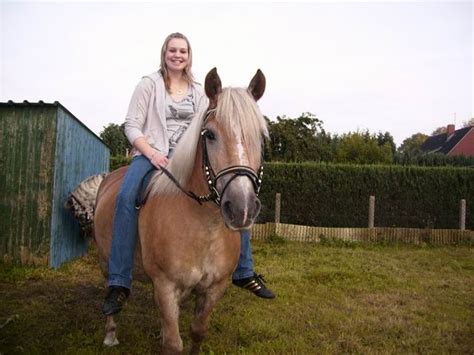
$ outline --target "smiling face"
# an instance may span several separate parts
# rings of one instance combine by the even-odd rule
[[[166,66],[169,71],[181,72],[188,66],[189,62],[189,52],[187,43],[185,39],[179,38],[173,38],[168,42],[165,54],[165,62]]]

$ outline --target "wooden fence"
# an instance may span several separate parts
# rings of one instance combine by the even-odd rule
[[[466,229],[466,200],[461,198],[459,208],[459,229],[463,231]],[[375,196],[369,196],[368,221],[368,228],[374,228],[375,218]],[[281,193],[275,193],[275,218],[274,220],[276,224],[279,224],[281,219]]]
[[[385,227],[363,228],[336,228],[305,226],[277,223],[255,224],[252,230],[252,239],[259,240],[265,240],[272,236],[276,235],[290,241],[311,242],[319,242],[324,239],[331,239],[352,242],[380,242],[416,244],[416,245],[427,243],[434,245],[454,245],[458,244],[469,245],[474,245],[474,231],[469,230],[447,229],[427,229],[405,228],[389,228]]]

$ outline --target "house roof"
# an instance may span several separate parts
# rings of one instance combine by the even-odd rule
[[[461,140],[470,130],[474,128],[473,126],[471,126],[456,130],[450,137],[447,141],[447,133],[445,133],[434,136],[429,137],[421,146],[421,150],[428,153],[437,153],[448,154]]]

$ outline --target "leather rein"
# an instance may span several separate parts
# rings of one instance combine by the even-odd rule
[[[208,185],[209,193],[205,195],[196,195],[194,192],[185,190],[174,176],[166,168],[161,167],[162,172],[184,193],[189,197],[196,201],[201,205],[205,202],[211,201],[220,207],[222,198],[227,188],[232,181],[239,176],[247,176],[251,181],[257,196],[259,194],[262,182],[263,174],[263,166],[262,164],[256,173],[251,167],[243,165],[233,165],[225,168],[216,173],[212,167],[209,158],[207,146],[207,139],[209,136],[209,132],[205,127],[201,131],[200,136],[203,153],[203,158],[202,165],[206,180]],[[217,189],[217,181],[228,174],[234,174],[227,182],[220,193]],[[206,112],[203,123],[203,127],[210,118],[210,117],[217,109],[211,109]]]

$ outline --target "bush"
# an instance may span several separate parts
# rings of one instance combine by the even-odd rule
[[[405,152],[401,152],[394,155],[394,163],[398,165],[406,165],[429,166],[445,166],[468,167],[474,167],[474,156],[466,156],[462,155],[458,156],[449,156],[439,153],[435,153],[425,154]]]
[[[371,195],[376,196],[375,209],[375,225],[383,227],[439,228],[450,228],[455,229],[459,227],[459,200],[467,199],[466,228],[474,229],[474,214],[470,212],[470,207],[474,202],[474,169],[447,167],[426,167],[387,165],[382,166],[372,165],[355,165],[312,163],[266,163],[264,179],[260,196],[262,203],[262,211],[259,217],[259,222],[274,222],[275,193],[282,193],[281,209],[281,222],[302,225],[336,227],[368,227],[368,202]],[[119,156],[111,158],[111,171],[130,163],[131,158]]]
[[[474,229],[474,217],[468,208],[474,201],[474,169],[445,167],[410,167],[389,165],[385,166],[320,164],[314,163],[266,163],[265,168],[265,175],[260,197],[262,201],[262,212],[258,221],[274,221],[274,201],[276,192],[281,192],[281,223],[335,227],[366,227],[368,223],[368,202],[371,195],[376,196],[375,215],[375,225],[387,227],[440,228],[458,228],[459,218],[459,201],[465,198],[467,203],[466,228]]]

